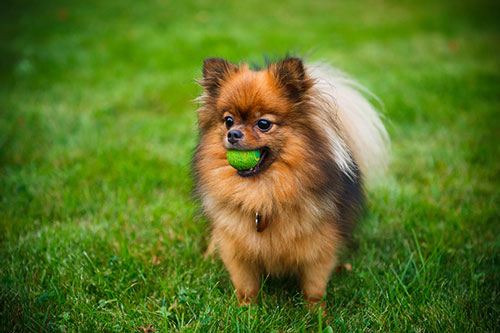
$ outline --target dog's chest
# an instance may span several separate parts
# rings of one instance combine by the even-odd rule
[[[315,256],[319,246],[314,242],[320,238],[320,230],[312,228],[310,224],[301,225],[300,221],[288,218],[286,221],[282,220],[270,219],[267,223],[267,227],[259,232],[256,225],[255,220],[248,221],[248,225],[242,228],[237,228],[238,234],[232,237],[234,244],[235,251],[241,251],[237,254],[250,261],[256,262],[260,262],[267,272],[276,275],[296,270],[303,264]]]
[[[278,275],[299,269],[303,265],[316,260],[330,250],[332,244],[336,242],[335,231],[332,224],[318,218],[318,215],[306,214],[311,210],[284,212],[278,216],[268,217],[263,217],[266,221],[266,227],[259,232],[257,227],[255,214],[243,213],[241,211],[225,209],[214,219],[216,232],[221,246],[233,255],[246,261],[260,263],[269,274]]]

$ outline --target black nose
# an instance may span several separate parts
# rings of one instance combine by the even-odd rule
[[[241,131],[237,130],[230,130],[227,135],[228,141],[232,144],[236,143],[237,142],[242,139],[243,135],[243,134]]]

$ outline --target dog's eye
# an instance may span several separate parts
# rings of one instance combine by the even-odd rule
[[[262,132],[266,132],[267,131],[271,128],[272,124],[271,121],[265,119],[261,119],[257,121],[257,126]]]
[[[226,116],[224,119],[225,124],[227,129],[228,129],[234,125],[234,121],[232,117],[230,116]]]

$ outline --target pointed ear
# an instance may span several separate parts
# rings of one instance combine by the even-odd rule
[[[297,102],[300,101],[306,92],[312,85],[311,80],[307,78],[302,60],[298,58],[289,57],[271,66],[270,68],[278,85],[283,88],[290,99]]]
[[[221,58],[208,58],[204,60],[203,69],[203,78],[200,83],[210,97],[217,97],[221,86],[228,79],[230,75],[238,71],[238,66],[232,64]]]

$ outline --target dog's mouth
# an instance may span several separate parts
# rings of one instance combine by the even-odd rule
[[[260,149],[259,150],[260,154],[260,158],[258,162],[255,166],[250,169],[246,170],[239,170],[238,169],[237,174],[242,177],[249,177],[254,176],[264,171],[271,165],[273,161],[270,150],[268,148],[264,147]]]

